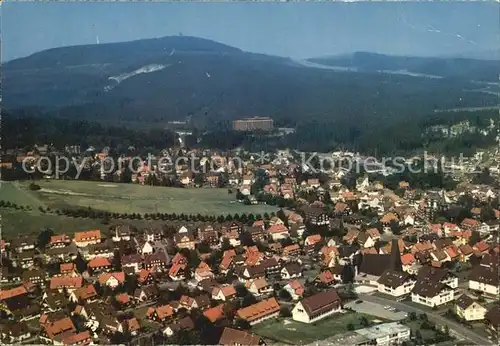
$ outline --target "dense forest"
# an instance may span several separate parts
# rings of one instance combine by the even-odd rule
[[[313,152],[325,152],[342,148],[358,151],[363,154],[380,155],[412,154],[425,150],[429,152],[451,155],[462,153],[466,155],[473,154],[477,148],[486,148],[495,145],[498,132],[498,114],[495,110],[470,112],[439,112],[416,118],[402,116],[400,120],[377,125],[373,123],[360,124],[351,122],[347,119],[340,121],[316,120],[298,124],[295,133],[283,136],[265,134],[236,132],[224,127],[221,122],[219,130],[209,131],[193,128],[193,135],[185,138],[186,145],[191,148],[199,147],[204,148],[231,149],[240,147],[253,151],[267,151],[284,148],[289,148]],[[29,147],[34,144],[51,143],[58,148],[62,148],[66,145],[79,145],[84,148],[89,146],[102,147],[107,146],[120,149],[129,147],[162,149],[177,144],[177,135],[172,131],[159,128],[144,129],[113,125],[84,120],[71,120],[40,113],[33,114],[30,110],[19,113],[14,112],[4,113],[2,119],[2,148],[16,148]],[[431,126],[440,126],[445,129],[468,120],[471,129],[454,136],[447,136],[427,131]],[[495,120],[494,127],[490,129],[490,119]],[[476,132],[479,130],[489,130],[486,134]]]

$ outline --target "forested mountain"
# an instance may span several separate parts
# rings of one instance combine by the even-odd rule
[[[213,41],[198,38],[177,36],[120,43],[67,47],[48,50],[3,64],[3,107],[9,111],[3,117],[24,118],[20,122],[4,123],[13,133],[8,138],[19,145],[26,145],[34,138],[40,141],[72,142],[123,143],[140,146],[160,146],[173,140],[172,133],[164,136],[160,132],[168,120],[179,120],[191,114],[192,124],[200,134],[208,130],[198,145],[225,148],[240,146],[255,149],[290,147],[311,151],[324,151],[342,146],[369,153],[409,152],[427,147],[437,151],[454,151],[464,147],[473,148],[492,143],[493,135],[479,137],[474,133],[467,133],[457,137],[445,139],[424,136],[428,122],[437,117],[449,125],[453,125],[448,114],[434,111],[466,107],[498,106],[498,97],[491,83],[479,82],[497,74],[499,66],[496,62],[453,58],[406,58],[364,53],[303,61],[245,52]],[[295,127],[297,132],[285,138],[237,134],[227,130],[232,119],[255,115],[272,117],[277,125]],[[29,128],[34,135],[17,139],[14,134],[18,126]],[[441,76],[436,78],[398,74],[391,71]],[[329,66],[348,67],[358,72],[340,71]],[[115,127],[132,124],[132,131]],[[70,122],[54,121],[53,117],[72,120]],[[114,127],[110,129],[99,127],[94,123]],[[492,113],[488,111],[480,116],[490,117]],[[148,133],[152,127],[158,132]],[[150,140],[141,139],[145,134]],[[42,125],[37,119],[45,119]]]
[[[123,120],[153,123],[183,118],[190,114],[198,126],[220,126],[221,122],[245,116],[272,116],[279,124],[291,126],[309,126],[309,121],[328,122],[333,126],[343,128],[342,133],[355,135],[374,126],[382,126],[394,120],[425,115],[434,110],[460,107],[494,105],[497,101],[496,95],[484,93],[472,93],[467,90],[476,87],[458,69],[447,72],[450,78],[436,79],[376,73],[367,68],[368,72],[359,73],[343,72],[305,66],[290,59],[250,53],[215,42],[199,38],[179,36],[120,43],[67,47],[47,50],[3,65],[3,106],[8,109],[37,108],[53,115],[75,118],[114,121]],[[384,68],[402,68],[401,63],[388,57],[388,63],[383,62]],[[486,61],[479,71],[491,69],[490,63]]]

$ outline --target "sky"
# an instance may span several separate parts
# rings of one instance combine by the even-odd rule
[[[499,3],[457,2],[448,3],[410,2],[334,3],[220,3],[96,2],[7,2],[1,4],[2,44],[2,60],[6,61],[32,54],[46,49],[70,45],[95,44],[98,38],[100,43],[115,42],[183,34],[211,39],[247,51],[296,58],[304,58],[363,51],[401,55],[432,56],[452,55],[473,52],[498,50],[500,46],[499,23]]]

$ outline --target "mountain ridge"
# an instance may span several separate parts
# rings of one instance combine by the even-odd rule
[[[435,109],[490,105],[496,102],[494,95],[467,92],[466,88],[472,88],[470,80],[477,67],[463,71],[449,68],[449,80],[431,80],[423,78],[378,73],[381,67],[404,69],[404,64],[420,67],[424,61],[434,68],[442,63],[442,59],[423,60],[419,58],[404,59],[368,53],[355,53],[357,73],[323,69],[296,63],[292,59],[249,52],[210,40],[186,36],[171,36],[161,38],[116,43],[55,48],[5,63],[3,67],[3,101],[5,109],[38,108],[63,116],[114,120],[155,121],[179,119],[191,114],[197,122],[215,126],[220,122],[253,115],[269,116],[293,126],[300,122],[316,120],[345,124],[351,121],[363,124],[371,117],[377,121],[386,121],[401,114],[416,116],[430,113]],[[341,57],[340,62],[346,66],[353,63],[352,59]],[[338,59],[334,61],[323,61],[324,64],[340,64]],[[491,66],[485,63],[480,71],[487,71]]]

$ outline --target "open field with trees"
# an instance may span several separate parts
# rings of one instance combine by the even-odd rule
[[[57,233],[63,232],[71,234],[76,231],[92,229],[106,229],[110,224],[125,223],[138,227],[161,227],[165,220],[199,220],[208,217],[228,218],[239,215],[265,215],[277,211],[276,207],[264,205],[244,205],[235,201],[235,195],[228,193],[227,189],[194,189],[155,187],[130,184],[113,184],[85,181],[54,181],[36,181],[37,189],[30,188],[31,182],[1,182],[0,207],[3,234],[36,234],[48,227]]]
[[[234,194],[229,194],[227,189],[153,187],[133,184],[118,184],[99,182],[81,181],[53,180],[51,181],[36,181],[42,189],[35,191],[29,191],[29,182],[23,182],[21,185],[24,190],[33,195],[44,204],[52,209],[58,209],[76,207],[86,208],[90,207],[96,210],[120,213],[164,213],[214,215],[242,213],[262,213],[276,211],[277,208],[265,205],[246,205],[236,202]]]

